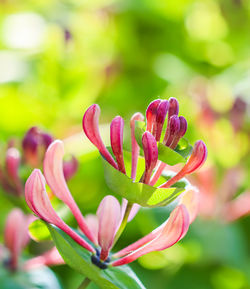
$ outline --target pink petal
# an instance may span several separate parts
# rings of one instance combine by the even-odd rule
[[[93,237],[94,235],[95,240],[94,244],[98,244],[98,232],[99,224],[97,216],[93,214],[88,214],[85,216],[85,220],[92,233]]]
[[[196,142],[194,146],[193,151],[187,162],[181,170],[175,176],[165,183],[158,187],[161,188],[166,188],[170,187],[186,175],[192,173],[203,165],[206,160],[207,156],[207,150],[206,146],[202,140]]]
[[[16,270],[18,265],[18,258],[23,248],[25,237],[26,239],[27,233],[26,218],[22,211],[19,209],[13,209],[9,214],[6,221],[5,227],[4,238],[6,247],[8,248],[11,254],[11,261],[10,266],[12,270]]]
[[[136,177],[136,175],[138,159],[140,148],[135,138],[135,121],[143,121],[144,119],[143,115],[140,113],[135,113],[132,117],[130,121],[131,135],[131,146],[132,158],[131,177],[134,181]]]
[[[30,208],[37,216],[43,220],[56,226],[62,230],[67,234],[75,241],[80,245],[85,248],[91,252],[95,253],[94,248],[90,245],[68,226],[67,226],[57,214],[53,208],[48,197],[45,187],[45,180],[40,170],[35,169],[31,174],[27,181],[25,185],[25,198],[27,203]]]
[[[155,124],[154,128],[155,133],[153,132],[154,137],[155,135],[156,141],[160,141],[160,137],[161,137],[162,130],[164,123],[168,110],[169,105],[167,100],[163,100],[159,105],[157,110],[156,121],[156,126]]]
[[[110,250],[113,244],[114,239],[120,220],[121,208],[119,203],[115,197],[109,195],[105,197],[104,197],[99,206],[97,212],[98,221],[99,221],[98,242],[101,247],[101,254],[100,256],[101,260],[106,260],[108,256]]]
[[[118,169],[118,167],[116,163],[111,155],[105,146],[101,138],[99,131],[99,123],[100,107],[96,104],[94,104],[88,108],[83,117],[82,126],[83,124],[83,129],[85,133],[88,138],[97,148],[102,155],[114,168]]]
[[[132,262],[143,255],[144,255],[153,251],[159,251],[164,250],[170,247],[180,240],[181,237],[184,236],[188,229],[189,225],[189,217],[188,212],[184,205],[180,205],[174,209],[170,215],[169,219],[165,224],[163,228],[156,232],[156,237],[146,244],[124,257],[113,262],[111,266],[120,266]]]
[[[66,180],[68,180],[72,178],[75,174],[77,172],[78,166],[78,162],[77,160],[73,155],[70,160],[66,161],[63,162],[63,173]]]
[[[149,105],[146,111],[147,128],[147,131],[152,132],[153,127],[155,123],[156,118],[157,110],[158,107],[161,102],[161,100],[159,99],[155,99],[157,100],[152,101]]]
[[[49,266],[60,265],[65,264],[65,263],[55,246],[53,248],[39,256],[32,258],[28,260],[24,263],[24,270],[27,271],[36,269],[41,267],[42,266]]]
[[[112,150],[115,156],[118,166],[119,170],[123,173],[126,174],[126,173],[123,156],[123,136],[124,120],[119,115],[112,120],[110,127],[110,137]]]
[[[151,133],[147,131],[143,134],[142,139],[142,141],[144,153],[145,161],[145,171],[143,179],[144,184],[148,184],[150,180],[151,175],[157,163],[158,159],[158,152],[157,143],[155,139]]]
[[[44,172],[46,180],[53,193],[69,207],[76,219],[82,232],[94,243],[94,238],[86,223],[84,218],[82,215],[69,190],[64,177],[63,167],[63,163],[64,149],[63,142],[59,140],[56,140],[49,146],[45,155],[44,162]]]
[[[223,219],[227,222],[232,222],[242,217],[250,214],[250,191],[242,194],[238,197],[230,202],[228,202],[225,206],[222,211],[222,215]]]
[[[199,208],[199,193],[197,189],[196,188],[193,188],[189,189],[183,193],[181,198],[180,200],[180,204],[184,204],[189,214],[190,225],[193,221],[194,221],[197,215]]]

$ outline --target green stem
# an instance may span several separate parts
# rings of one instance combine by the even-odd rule
[[[113,246],[115,245],[125,228],[127,224],[128,218],[132,208],[133,204],[134,203],[128,203],[125,211],[123,219],[119,228],[114,239]]]
[[[79,289],[83,289],[87,288],[91,281],[90,279],[86,277],[78,288]]]

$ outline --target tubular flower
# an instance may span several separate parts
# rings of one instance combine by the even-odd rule
[[[158,99],[150,103],[146,111],[146,131],[142,136],[141,140],[144,153],[145,165],[144,175],[140,178],[140,182],[154,186],[158,180],[166,166],[164,162],[158,161],[158,142],[163,139],[162,143],[170,148],[174,150],[177,146],[179,141],[185,134],[187,130],[187,120],[182,116],[178,116],[179,110],[179,105],[177,99],[171,97],[169,101]],[[114,118],[111,124],[111,145],[115,158],[110,153],[105,146],[99,133],[98,122],[99,121],[100,109],[96,103],[88,108],[83,117],[83,129],[86,135],[89,139],[97,148],[102,156],[116,169],[125,174],[126,174],[124,163],[122,144],[123,138],[123,128],[124,124],[123,119],[119,116]],[[194,146],[193,152],[182,169],[173,177],[159,187],[162,188],[169,188],[186,175],[192,173],[204,164],[207,156],[207,149],[203,141],[197,141]],[[131,179],[135,182],[139,153],[139,146],[135,138],[135,121],[143,121],[143,114],[137,113],[132,116],[130,123],[131,133],[131,150],[132,162]],[[165,119],[167,119],[166,131],[163,130]],[[126,200],[123,207],[127,206]]]
[[[14,142],[10,141],[7,149],[5,155],[5,161],[2,167],[0,163],[0,186],[8,193],[10,193],[21,198],[24,194],[24,184],[20,174],[20,171],[23,165],[27,165],[31,167],[40,167],[44,158],[45,153],[47,149],[53,140],[52,136],[36,127],[31,127],[27,132],[24,137],[22,141],[22,151],[20,151],[14,146]],[[78,168],[78,163],[77,159],[73,156],[68,160],[63,162],[63,173],[66,179],[67,180],[73,177],[76,172]]]
[[[13,271],[20,269],[28,270],[43,266],[46,266],[63,264],[64,262],[55,247],[41,255],[27,260],[23,264],[19,264],[19,258],[21,254],[23,249],[29,244],[30,238],[28,232],[28,227],[30,223],[34,221],[35,217],[31,215],[24,215],[20,209],[16,208],[9,213],[5,225],[4,238],[5,246],[9,251],[9,257],[4,263],[7,269]]]
[[[120,266],[131,262],[143,255],[152,251],[163,250],[173,245],[184,237],[189,227],[190,222],[194,219],[196,212],[196,206],[197,202],[195,202],[196,194],[189,192],[186,198],[183,196],[178,205],[173,211],[168,219],[160,226],[152,232],[140,240],[113,255],[111,254],[111,250],[115,243],[119,230],[123,216],[122,207],[115,197],[109,195],[103,198],[97,210],[96,215],[88,215],[84,218],[81,214],[70,193],[66,186],[62,171],[62,161],[63,149],[62,142],[57,140],[51,144],[46,153],[44,164],[44,177],[39,169],[35,169],[27,180],[25,187],[25,195],[27,204],[34,213],[36,215],[43,220],[58,227],[63,231],[82,247],[91,252],[91,262],[103,270],[111,266]],[[71,209],[77,220],[84,220],[85,229],[84,233],[88,239],[87,241],[68,226],[56,213],[48,197],[45,186],[46,181],[58,198],[59,198]],[[149,151],[146,157],[149,168],[151,163],[155,161],[155,154]],[[145,136],[150,138],[145,140],[146,146],[155,138],[147,131]]]

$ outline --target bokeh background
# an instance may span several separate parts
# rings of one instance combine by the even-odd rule
[[[128,128],[131,115],[138,110],[144,113],[149,102],[158,97],[164,98],[177,97],[180,103],[180,112],[188,121],[187,136],[191,143],[203,138],[208,147],[208,160],[205,169],[191,179],[202,191],[202,200],[200,216],[192,226],[185,239],[170,249],[144,256],[131,266],[147,288],[196,289],[250,289],[250,216],[250,197],[246,197],[236,208],[223,211],[224,205],[232,199],[249,191],[250,175],[249,139],[250,125],[249,111],[250,91],[250,0],[180,0],[176,1],[148,0],[94,0],[90,1],[76,0],[0,0],[0,159],[4,159],[7,140],[14,138],[18,145],[27,130],[35,124],[59,138],[65,140],[67,152],[74,153],[79,161],[79,171],[69,183],[72,192],[83,213],[94,212],[99,202],[109,191],[104,182],[102,165],[97,153],[82,134],[81,123],[83,113],[90,104],[97,103],[101,106],[102,134],[108,139],[108,124],[115,115],[122,115]],[[129,225],[120,242],[121,246],[139,238],[165,220],[169,212],[166,208],[150,210],[144,208]],[[83,277],[65,265],[53,268],[64,289],[77,288]],[[0,199],[0,224],[2,233],[5,216],[13,206],[13,202],[3,192]],[[31,244],[25,254],[35,254],[35,244]],[[69,216],[68,221],[74,222]]]

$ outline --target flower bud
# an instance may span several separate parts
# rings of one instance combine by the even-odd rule
[[[123,156],[123,136],[124,120],[119,115],[112,120],[110,127],[110,138],[112,150],[116,159],[118,166],[119,170],[123,173],[126,174],[125,166]]]
[[[152,132],[153,127],[155,123],[156,118],[157,110],[158,107],[161,102],[161,100],[159,99],[157,99],[153,101],[148,105],[148,107],[146,111],[147,128],[146,130],[150,132]]]
[[[175,136],[178,135],[180,128],[180,121],[178,116],[176,115],[172,115],[174,116],[171,116],[169,123],[170,123],[169,128],[169,134],[167,139],[166,140],[165,144],[166,146],[170,146]]]
[[[164,123],[168,110],[169,105],[167,100],[165,100],[161,102],[158,107],[156,117],[156,125],[154,127],[155,134],[153,133],[156,139],[156,141],[160,141],[162,130]]]
[[[143,134],[142,139],[142,143],[144,152],[145,162],[145,171],[142,182],[148,184],[150,180],[151,175],[157,163],[158,159],[158,152],[157,143],[155,139],[151,133],[147,131]]]

